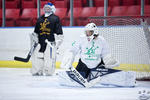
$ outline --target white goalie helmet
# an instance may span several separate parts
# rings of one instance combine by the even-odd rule
[[[43,8],[45,15],[45,16],[49,16],[51,13],[55,13],[56,11],[56,10],[55,6],[51,3],[50,2],[46,4],[45,4]]]
[[[97,28],[96,24],[92,23],[88,23],[85,27],[85,33],[89,40],[90,39],[91,40],[95,38],[93,37],[97,37],[99,34],[98,28]],[[92,31],[92,35],[91,36],[87,36],[87,31]]]

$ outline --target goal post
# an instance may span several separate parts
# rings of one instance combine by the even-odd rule
[[[107,41],[110,46],[111,52],[114,57],[120,61],[120,66],[116,69],[127,70],[136,71],[137,75],[136,74],[137,79],[150,79],[150,33],[149,29],[150,21],[150,16],[109,16],[105,17],[91,17],[87,20],[90,22],[92,22],[96,24],[99,28],[100,35],[104,37]]]

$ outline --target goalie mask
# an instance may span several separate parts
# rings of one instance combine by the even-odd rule
[[[99,34],[97,26],[93,23],[90,23],[86,25],[85,28],[85,33],[88,39],[88,41],[92,41],[91,40],[96,38]]]
[[[47,17],[53,13],[55,13],[56,9],[54,5],[52,3],[48,3],[46,4],[45,4],[43,9],[45,14],[45,17]]]

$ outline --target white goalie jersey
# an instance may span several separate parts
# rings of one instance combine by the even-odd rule
[[[80,57],[83,63],[84,62],[87,66],[89,68],[93,68],[97,66],[101,61],[101,57],[102,59],[106,58],[106,56],[110,55],[110,52],[109,47],[106,41],[103,37],[99,36],[97,38],[90,41],[87,40],[86,36],[81,36],[79,40],[72,43],[72,47],[70,51],[75,55],[76,54],[80,51]]]

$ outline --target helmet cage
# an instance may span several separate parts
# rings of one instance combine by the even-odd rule
[[[85,28],[85,33],[88,38],[93,39],[99,35],[99,32],[97,27],[94,23],[90,23],[86,25]],[[87,34],[87,30],[88,31],[93,33],[91,35]]]

